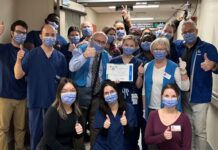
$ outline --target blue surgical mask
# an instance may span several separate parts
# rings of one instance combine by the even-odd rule
[[[166,97],[163,97],[162,100],[163,105],[168,108],[170,108],[175,107],[178,103],[178,102],[177,98],[174,98],[170,99]]]
[[[122,39],[126,34],[125,30],[123,29],[118,29],[120,30],[116,30],[116,32],[117,38]]]
[[[97,53],[101,53],[104,49],[104,47],[99,43],[94,41],[93,40],[92,45],[95,49]]]
[[[156,38],[157,38],[161,36],[162,32],[162,30],[158,30],[155,32]]]
[[[122,47],[123,51],[124,54],[127,55],[131,55],[137,50],[135,48],[129,47]]]
[[[92,31],[91,27],[86,27],[82,29],[82,33],[84,37],[91,36],[92,35]]]
[[[76,98],[76,92],[67,92],[65,93],[61,93],[61,98],[62,102],[68,105],[71,105],[75,102]]]
[[[117,101],[118,100],[118,96],[116,92],[114,92],[107,95],[104,95],[105,101],[109,104],[111,104]]]
[[[192,33],[185,33],[183,36],[184,39],[187,44],[191,44],[195,42],[197,39],[197,37],[195,33],[194,32]]]
[[[71,39],[71,43],[75,44],[75,45],[79,43],[80,41],[80,36],[72,36]]]
[[[150,51],[150,48],[151,42],[148,42],[146,41],[141,43],[141,48],[145,51]]]
[[[43,38],[43,42],[46,46],[51,47],[53,47],[56,43],[56,38],[48,36]]]
[[[166,56],[166,51],[164,50],[154,50],[153,53],[155,59],[158,60],[163,60]]]
[[[172,34],[171,34],[167,32],[163,32],[162,35],[170,41],[173,37]]]
[[[59,27],[59,25],[55,22],[48,21],[48,23],[52,26],[57,30]]]
[[[26,34],[16,34],[14,37],[15,42],[20,45],[21,44],[23,44],[26,39]]]
[[[114,42],[115,38],[115,36],[113,35],[108,35],[108,41],[107,42],[108,44],[112,44]]]

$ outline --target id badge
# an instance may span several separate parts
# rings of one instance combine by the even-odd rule
[[[171,75],[166,72],[165,71],[163,75],[166,79],[170,80],[171,76]]]
[[[133,105],[137,105],[138,103],[138,95],[136,93],[132,93],[134,94],[131,94],[132,103]]]
[[[171,131],[174,132],[181,132],[181,125],[171,125]]]

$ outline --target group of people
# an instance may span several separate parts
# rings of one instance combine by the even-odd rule
[[[11,26],[11,42],[6,44],[0,44],[0,144],[2,150],[8,150],[8,133],[12,122],[14,130],[15,149],[25,149],[24,145],[26,129],[26,113],[28,109],[28,125],[30,136],[30,150],[66,150],[76,149],[81,150],[85,149],[84,140],[88,128],[90,132],[90,146],[92,150],[139,150],[139,140],[143,150],[166,150],[170,149],[179,150],[209,150],[210,146],[207,141],[206,126],[207,111],[211,100],[212,90],[212,73],[218,73],[218,55],[216,47],[200,39],[196,23],[191,20],[183,21],[181,30],[184,40],[175,40],[177,26],[174,22],[167,23],[157,36],[149,29],[142,30],[131,26],[130,17],[125,9],[121,12],[123,20],[115,22],[114,26],[106,26],[100,31],[93,32],[92,24],[88,21],[81,22],[81,28],[72,25],[68,31],[68,42],[56,32],[59,27],[60,17],[53,13],[48,15],[40,31],[28,31],[28,25],[22,20],[15,21]],[[117,64],[133,64],[133,82],[112,81],[106,78],[106,69],[108,63]],[[3,22],[0,26],[0,37],[5,30]],[[139,139],[141,133],[143,139]]]

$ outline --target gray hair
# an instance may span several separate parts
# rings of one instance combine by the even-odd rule
[[[186,20],[188,21],[184,21],[182,25],[182,26],[189,25],[193,26],[196,30],[197,28],[197,27],[196,23],[191,20]]]
[[[170,44],[168,39],[164,37],[162,37],[155,39],[151,44],[150,48],[151,52],[154,50],[156,50],[157,46],[160,45],[164,47],[165,47],[166,52],[169,54],[170,52]]]
[[[95,36],[99,35],[103,35],[105,38],[107,43],[108,38],[106,34],[104,32],[100,31],[99,32],[95,32],[91,37],[91,40],[93,40]]]

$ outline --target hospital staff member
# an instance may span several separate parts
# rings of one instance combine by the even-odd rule
[[[117,64],[133,64],[133,81],[127,82],[119,82],[118,86],[121,91],[122,91],[124,98],[125,102],[129,103],[130,104],[134,107],[135,112],[137,116],[137,119],[140,123],[140,119],[142,116],[142,111],[141,113],[142,108],[142,104],[140,100],[140,94],[141,96],[140,89],[142,86],[143,78],[141,73],[138,74],[138,70],[139,68],[143,68],[142,66],[142,62],[134,57],[133,54],[137,49],[138,45],[138,42],[136,38],[132,35],[128,35],[123,38],[122,50],[123,48],[123,54],[120,56],[113,58],[110,62],[110,63]],[[135,138],[133,142],[135,145],[135,149],[138,149],[138,140],[139,136],[140,128],[138,125],[137,128],[136,128],[133,136]]]
[[[156,144],[158,149],[159,150],[191,150],[191,125],[189,119],[185,114],[180,112],[176,109],[176,105],[178,104],[178,99],[180,95],[180,90],[177,86],[176,84],[166,84],[168,85],[164,86],[161,92],[161,99],[164,106],[164,107],[158,110],[151,112],[148,118],[145,133],[145,140],[147,144]]]
[[[125,103],[124,99],[123,101],[123,96],[116,84],[114,82],[107,80],[102,85],[102,87],[100,93],[100,105],[98,110],[97,110],[94,124],[94,128],[100,129],[100,130],[94,143],[93,149],[91,150],[135,150],[132,140],[133,138],[133,132],[134,132],[133,128],[136,127],[137,123],[137,118],[136,120],[135,112],[131,104]]]
[[[30,132],[31,150],[35,150],[36,146],[38,143],[43,133],[42,127],[43,121],[43,117],[47,109],[52,103],[55,99],[56,90],[59,82],[60,78],[66,76],[67,70],[67,66],[65,58],[63,54],[53,48],[56,40],[56,30],[51,25],[47,24],[42,27],[42,28],[40,37],[43,43],[40,47],[37,47],[28,52],[24,56],[24,52],[22,49],[18,51],[17,60],[14,69],[16,79],[20,79],[26,75],[27,81],[27,105],[29,113],[29,124]]]
[[[11,26],[10,37],[11,35],[11,42],[6,44],[0,44],[0,144],[1,150],[8,150],[8,135],[9,129],[12,123],[14,128],[13,133],[14,137],[15,149],[24,149],[25,132],[26,108],[26,83],[25,78],[21,78],[20,80],[16,80],[14,74],[14,66],[17,58],[17,54],[22,46],[26,38],[28,28],[27,23],[21,20],[16,20],[18,21],[13,22]],[[4,25],[0,23],[0,36],[3,31]]]
[[[202,150],[209,150],[210,146],[207,141],[206,123],[208,107],[211,101],[213,77],[212,76],[212,72],[217,73],[216,68],[216,63],[218,63],[218,57],[217,48],[213,45],[202,40],[197,36],[198,32],[196,25],[193,21],[189,20],[182,23],[182,35],[185,40],[180,40],[175,42],[179,57],[181,57],[187,64],[186,68],[188,76],[189,76],[191,85],[190,91],[183,93],[184,105],[184,111],[189,117],[191,121],[194,130],[192,135],[193,139],[192,143],[193,149]]]

